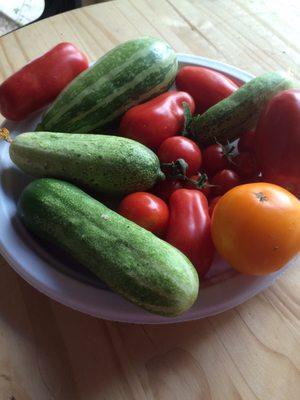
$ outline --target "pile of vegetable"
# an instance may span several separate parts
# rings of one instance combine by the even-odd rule
[[[288,77],[278,72],[268,72],[242,85],[217,71],[197,66],[185,66],[179,70],[176,55],[171,47],[162,40],[146,37],[121,44],[102,57],[90,67],[85,56],[70,43],[62,43],[8,78],[0,87],[0,110],[3,115],[14,120],[22,120],[51,102],[35,132],[22,133],[12,141],[6,128],[1,129],[3,138],[10,142],[10,158],[21,170],[37,179],[27,186],[19,199],[18,214],[25,226],[36,236],[53,243],[70,254],[122,296],[149,311],[166,316],[179,315],[191,307],[198,297],[199,280],[206,280],[216,251],[235,269],[243,274],[260,275],[271,273],[281,268],[300,252],[300,94]],[[114,197],[118,204],[114,211],[101,203],[101,195]],[[175,81],[176,89],[168,90]]]

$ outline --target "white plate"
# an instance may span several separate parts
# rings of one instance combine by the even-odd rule
[[[19,195],[30,179],[17,169],[12,163],[9,157],[9,144],[1,142],[0,181],[0,249],[2,254],[17,273],[33,286],[50,297],[72,308],[94,316],[110,320],[137,323],[165,323],[178,322],[202,318],[219,313],[234,307],[255,295],[270,285],[288,266],[276,273],[265,277],[250,277],[236,273],[222,260],[217,257],[209,274],[209,280],[201,285],[198,300],[191,309],[181,316],[174,318],[161,317],[142,310],[106,288],[103,283],[72,261],[64,257],[51,247],[47,249],[31,237],[21,224],[16,215],[16,206]],[[202,57],[178,54],[180,65],[198,65],[210,67],[233,77],[242,83],[250,80],[253,76],[232,66],[228,65]],[[14,136],[20,133],[33,130],[41,116],[40,112],[35,117],[19,123],[5,122],[3,126],[8,127]]]

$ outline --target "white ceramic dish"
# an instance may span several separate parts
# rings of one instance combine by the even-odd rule
[[[273,283],[276,278],[289,266],[274,274],[264,277],[249,277],[236,273],[222,260],[217,257],[210,272],[208,281],[203,283],[197,301],[191,309],[181,316],[174,318],[164,318],[142,310],[106,288],[103,283],[72,261],[63,257],[52,248],[46,248],[32,238],[22,225],[16,216],[17,199],[22,190],[30,180],[13,165],[8,154],[9,144],[2,142],[0,160],[0,251],[15,271],[33,286],[50,297],[72,308],[94,316],[110,320],[137,323],[170,323],[197,319],[217,314],[234,307],[255,295]],[[202,57],[178,54],[180,65],[200,65],[215,69],[233,77],[237,80],[243,82],[250,80],[253,76],[232,66],[228,65]],[[13,123],[6,121],[4,125],[10,130],[13,136],[26,131],[33,131],[41,116],[41,112],[34,117],[20,123]]]

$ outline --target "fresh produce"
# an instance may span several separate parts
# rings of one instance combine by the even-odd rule
[[[35,235],[52,243],[63,249],[104,281],[109,287],[132,302],[154,313],[166,316],[173,316],[178,315],[190,308],[198,296],[198,276],[193,266],[183,254],[151,233],[112,211],[70,183],[54,179],[45,178],[34,181],[26,187],[20,198],[18,206],[18,213],[25,226]]]
[[[214,196],[217,196],[222,195],[227,192],[227,191],[240,184],[240,178],[238,174],[234,171],[229,169],[223,169],[215,174],[211,181],[212,187],[212,192]]]
[[[207,68],[196,66],[183,66],[178,73],[176,77],[176,84],[177,88],[190,94],[194,99],[196,107],[196,112],[201,114],[211,107],[231,94],[238,89],[237,85],[223,74]]]
[[[238,141],[238,146],[237,144],[238,150],[239,152],[243,152],[246,151],[253,152],[254,151],[255,143],[255,131],[251,130],[253,131],[247,131],[242,133]]]
[[[210,201],[209,206],[209,214],[211,218],[213,213],[213,212],[216,205],[222,196],[217,196],[215,197]]]
[[[178,92],[173,90],[165,93],[147,102],[131,108],[122,117],[119,130],[121,135],[138,141],[153,149],[157,149],[166,138],[180,134],[184,126],[184,108],[183,103],[186,103],[189,107],[191,114],[193,114],[195,106],[192,97],[188,94],[184,92]]]
[[[280,93],[271,99],[264,111],[262,112],[257,126],[256,133],[255,151],[262,174],[262,179],[269,182],[277,184],[284,187],[300,198],[300,90],[288,90]]]
[[[42,132],[22,133],[11,143],[9,152],[12,160],[21,170],[35,177],[51,177],[60,178],[74,183],[85,188],[110,195],[120,195],[132,192],[146,190],[152,187],[159,179],[163,179],[164,175],[160,169],[159,161],[157,157],[152,151],[141,144],[129,139],[115,136]]]
[[[167,180],[162,180],[156,183],[154,187],[152,188],[152,192],[167,203],[169,202],[169,199],[173,192],[183,187],[184,182],[182,180],[176,179],[165,179]]]
[[[79,74],[89,67],[88,58],[74,45],[70,43],[60,43],[40,57],[32,61],[5,80],[0,86],[0,112],[5,118],[16,121],[19,121],[27,117],[33,112],[38,110],[52,102],[65,87]]]
[[[76,79],[63,91],[43,116],[42,122],[37,126],[37,131],[71,132],[90,133],[102,133],[103,129],[116,120],[130,108],[155,96],[167,90],[174,80],[177,72],[178,63],[175,52],[167,43],[162,40],[148,37],[129,41],[119,45],[110,51]]]
[[[163,234],[166,230],[169,218],[169,211],[168,207],[164,201],[158,197],[152,194],[144,192],[136,192],[128,195],[122,200],[118,208],[118,213],[124,217],[134,222],[144,228],[157,235]]]
[[[216,139],[222,144],[237,138],[243,132],[254,127],[262,109],[271,98],[276,94],[281,91],[292,87],[292,82],[284,74],[277,72],[269,72],[253,79],[241,87],[228,97],[213,106],[201,115],[195,116],[189,123],[188,128],[194,140],[201,144],[207,145],[214,143]]]
[[[215,207],[212,219],[212,237],[217,250],[222,257],[235,269],[243,273],[253,275],[263,275],[277,271],[300,252],[300,203],[295,196],[279,186],[266,183],[252,183],[239,186],[231,190],[220,199]]]
[[[185,137],[181,136],[173,136],[163,141],[159,148],[157,153],[159,159],[161,163],[170,163],[174,162],[178,159],[184,159],[188,166],[186,172],[186,176],[191,176],[198,173],[200,169],[201,165],[202,159],[201,151],[196,143],[189,139]]]
[[[258,174],[258,168],[254,154],[247,151],[243,151],[245,152],[241,152],[236,156],[232,159],[232,167],[242,179],[253,178],[254,178],[259,175]]]
[[[214,248],[211,237],[211,223],[208,208],[207,198],[200,192],[196,190],[183,189],[179,189],[170,196],[170,219],[166,236],[166,241],[173,245],[185,254],[191,261],[197,270],[200,277],[203,277],[207,272],[212,264],[214,253]]]
[[[212,176],[219,171],[223,169],[230,168],[232,167],[231,159],[233,150],[233,146],[230,145],[224,146],[219,143],[214,144],[209,146],[203,151],[202,156],[202,169],[210,176]]]
[[[207,199],[211,196],[212,185],[209,183],[207,175],[199,173],[199,174],[192,176],[184,182],[184,187],[190,189],[198,190],[203,193],[206,197]]]

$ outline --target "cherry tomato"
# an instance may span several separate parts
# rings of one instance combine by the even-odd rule
[[[188,93],[173,90],[162,94],[146,102],[133,107],[126,112],[121,119],[119,131],[121,135],[132,139],[142,143],[148,147],[153,149],[157,149],[163,141],[169,137],[180,134],[184,124],[184,108],[183,103],[187,103],[193,115],[195,107],[194,101]]]
[[[195,175],[191,176],[189,180],[188,180],[184,183],[184,187],[190,189],[198,190],[203,193],[206,196],[207,200],[210,196],[211,192],[211,187],[208,180],[207,179],[207,175],[204,180],[203,178],[203,174],[197,174],[199,175]]]
[[[175,161],[178,159],[184,159],[188,166],[186,173],[187,177],[196,174],[200,170],[202,159],[201,151],[197,144],[191,140],[185,137],[181,136],[173,136],[163,141],[158,150],[158,156],[161,163],[170,163]]]
[[[222,257],[235,269],[243,273],[253,275],[262,275],[274,272],[279,269],[300,252],[300,203],[295,196],[279,186],[266,183],[252,183],[233,188],[220,199],[215,207],[212,219],[212,237],[217,250]]]
[[[183,181],[181,181],[177,179],[165,179],[167,180],[160,181],[157,183],[155,185],[152,189],[152,192],[167,203],[169,202],[169,199],[173,192],[181,188],[183,188]]]
[[[252,153],[248,152],[244,151],[246,152],[242,152],[236,156],[232,159],[233,164],[232,167],[238,174],[241,178],[245,179],[249,178],[253,178],[257,177],[258,173],[258,169],[255,157]]]
[[[202,278],[209,269],[212,263],[214,254],[214,248],[211,237],[211,223],[208,211],[208,205],[206,197],[200,192],[196,190],[180,189],[173,193],[170,199],[170,218],[166,236],[166,241],[173,245],[185,254],[193,264]]]
[[[218,196],[214,197],[210,202],[209,205],[209,213],[212,218],[212,216],[213,212],[216,205],[222,196]]]
[[[224,75],[216,71],[207,68],[195,66],[184,66],[178,73],[176,77],[176,85],[179,90],[182,90],[190,94],[194,99],[196,106],[196,113],[202,113],[215,104],[232,94],[238,87],[234,82]]]
[[[247,151],[252,152],[254,151],[255,143],[255,131],[245,131],[240,137],[238,143],[238,151],[241,152]]]
[[[280,92],[271,99],[261,114],[257,125],[256,134],[255,150],[256,156],[264,181],[274,183],[284,187],[300,198],[300,101],[300,89],[291,89]]]
[[[152,194],[144,192],[137,192],[128,195],[122,200],[118,208],[119,214],[148,230],[158,235],[163,234],[167,227],[169,216],[169,208],[163,200]]]
[[[212,192],[214,196],[222,195],[227,192],[227,191],[240,184],[240,178],[238,174],[234,171],[229,169],[223,169],[215,174],[211,181],[212,185],[214,185],[212,188]]]
[[[203,151],[202,156],[202,168],[209,176],[213,176],[217,172],[223,169],[229,168],[231,167],[230,156],[232,152],[232,148],[228,148],[219,144],[215,144],[208,147]]]

